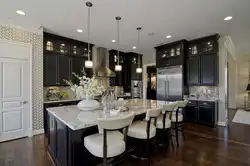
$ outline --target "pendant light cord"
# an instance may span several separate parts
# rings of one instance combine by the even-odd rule
[[[90,61],[90,7],[88,7],[88,61]]]
[[[117,20],[117,51],[118,63],[119,66],[119,59],[120,61],[119,54],[119,47],[118,49],[119,45],[120,35],[119,31],[120,33],[119,28],[119,20]]]
[[[137,50],[139,48],[140,40],[140,29],[138,29],[138,43]],[[138,68],[140,68],[140,57],[138,52]]]

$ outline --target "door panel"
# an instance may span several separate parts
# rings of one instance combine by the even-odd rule
[[[64,80],[70,80],[70,57],[61,55],[62,56],[57,57],[59,58],[58,61],[58,77],[60,85],[67,85]]]
[[[200,83],[199,79],[200,81],[200,56],[194,56],[196,57],[189,58],[188,61],[188,72],[187,70],[188,74],[187,72],[188,78],[188,84],[191,85],[199,85]]]
[[[217,78],[217,55],[215,54],[211,54],[209,55],[202,55],[201,58],[201,84],[204,85],[216,85],[217,81],[216,82]]]
[[[27,136],[27,133],[29,121],[29,104],[26,103],[29,101],[29,65],[28,61],[24,60],[13,59],[7,58],[0,58],[0,75],[1,73],[0,80],[0,142],[3,141],[14,139],[22,137]]]
[[[45,66],[44,73],[45,71],[44,75],[45,75],[44,81],[44,85],[49,85],[47,86],[53,85],[57,85],[59,84],[58,80],[57,71],[58,64],[57,59],[58,58],[57,55],[53,54],[49,55],[44,56],[44,68]]]
[[[178,100],[182,99],[182,88],[183,90],[182,83],[182,67],[178,66],[179,67],[175,67],[167,69],[167,91],[168,95],[167,96],[167,100]]]
[[[164,72],[160,70],[158,70],[157,73],[157,100],[160,100],[165,101],[166,99],[166,74],[164,74]]]

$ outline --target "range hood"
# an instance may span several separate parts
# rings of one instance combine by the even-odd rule
[[[115,77],[116,75],[116,73],[109,69],[108,66],[107,61],[108,63],[108,58],[109,54],[107,49],[102,47],[98,47],[93,46],[92,51],[93,70],[99,78],[100,77]]]

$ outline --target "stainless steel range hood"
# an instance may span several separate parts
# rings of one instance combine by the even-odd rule
[[[116,75],[116,73],[109,69],[108,66],[107,61],[108,63],[108,58],[109,54],[107,49],[106,48],[98,47],[98,48],[94,46],[92,49],[92,56],[93,66],[93,70],[99,78],[100,77],[115,77]]]

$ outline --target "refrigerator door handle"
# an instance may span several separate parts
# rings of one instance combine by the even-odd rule
[[[166,90],[167,88],[167,80],[164,80],[165,84],[165,99],[163,100],[166,100],[167,96]]]

